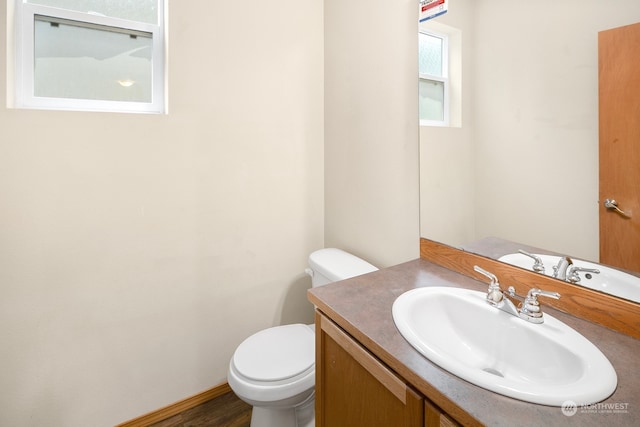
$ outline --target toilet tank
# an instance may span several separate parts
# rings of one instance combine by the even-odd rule
[[[346,279],[374,271],[378,270],[378,268],[358,257],[339,249],[333,248],[324,248],[316,251],[310,254],[308,261],[310,267],[306,271],[312,278],[312,287],[320,286],[337,281]]]

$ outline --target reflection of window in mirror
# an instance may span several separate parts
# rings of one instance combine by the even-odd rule
[[[421,123],[427,125],[438,125],[447,126],[449,122],[448,99],[449,92],[448,71],[448,36],[435,33],[423,31],[419,32],[419,110]]]
[[[455,28],[435,22],[428,21],[420,24],[418,37],[419,55],[418,59],[419,67],[419,109],[421,126],[444,126],[461,127],[461,32]]]
[[[20,108],[147,112],[162,112],[164,108],[164,2],[160,0],[147,0],[127,3],[92,0],[70,2],[66,0],[16,0],[13,16],[15,24],[15,101],[13,106]]]

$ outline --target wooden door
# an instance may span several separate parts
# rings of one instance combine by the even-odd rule
[[[334,427],[338,426],[353,427],[423,427],[424,409],[422,397],[413,390],[391,371],[329,319],[316,313],[316,427]]]
[[[600,262],[629,270],[640,271],[640,23],[604,31],[598,34],[599,84],[599,169],[600,188],[599,192],[600,206],[599,210],[600,232]],[[612,208],[608,209],[604,205],[607,199],[615,200],[619,208],[624,214]]]

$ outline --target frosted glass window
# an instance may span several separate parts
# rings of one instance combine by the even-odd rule
[[[34,108],[76,110],[161,113],[165,111],[165,87],[164,0],[17,0],[16,5],[16,37],[15,106],[19,108]]]
[[[153,24],[158,24],[158,0],[26,0],[27,3],[53,7],[80,12],[97,14],[104,16],[126,19],[139,22],[143,22]]]
[[[428,32],[418,32],[419,97],[419,117],[422,125],[448,125],[448,78],[447,74],[448,68],[448,40],[447,36]]]
[[[444,106],[445,88],[443,82],[426,80],[420,80],[419,85],[419,102],[420,120],[439,121],[444,121]]]
[[[103,100],[137,102],[152,102],[152,36],[148,33],[125,31],[114,31],[94,26],[83,26],[76,23],[36,16],[35,33],[34,96],[42,97]]]
[[[443,39],[435,36],[423,33],[419,33],[419,74],[428,74],[436,76],[443,76]]]

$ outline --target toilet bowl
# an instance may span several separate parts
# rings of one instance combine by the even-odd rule
[[[251,423],[251,427],[311,427],[315,425],[314,408],[315,364],[315,342],[314,325],[292,324],[269,328],[251,335],[238,346],[230,362],[227,379],[230,387],[239,398],[253,406]],[[306,271],[312,278],[312,286],[315,287],[378,270],[373,265],[353,255],[335,248],[328,248],[313,252],[309,257],[309,267]]]

